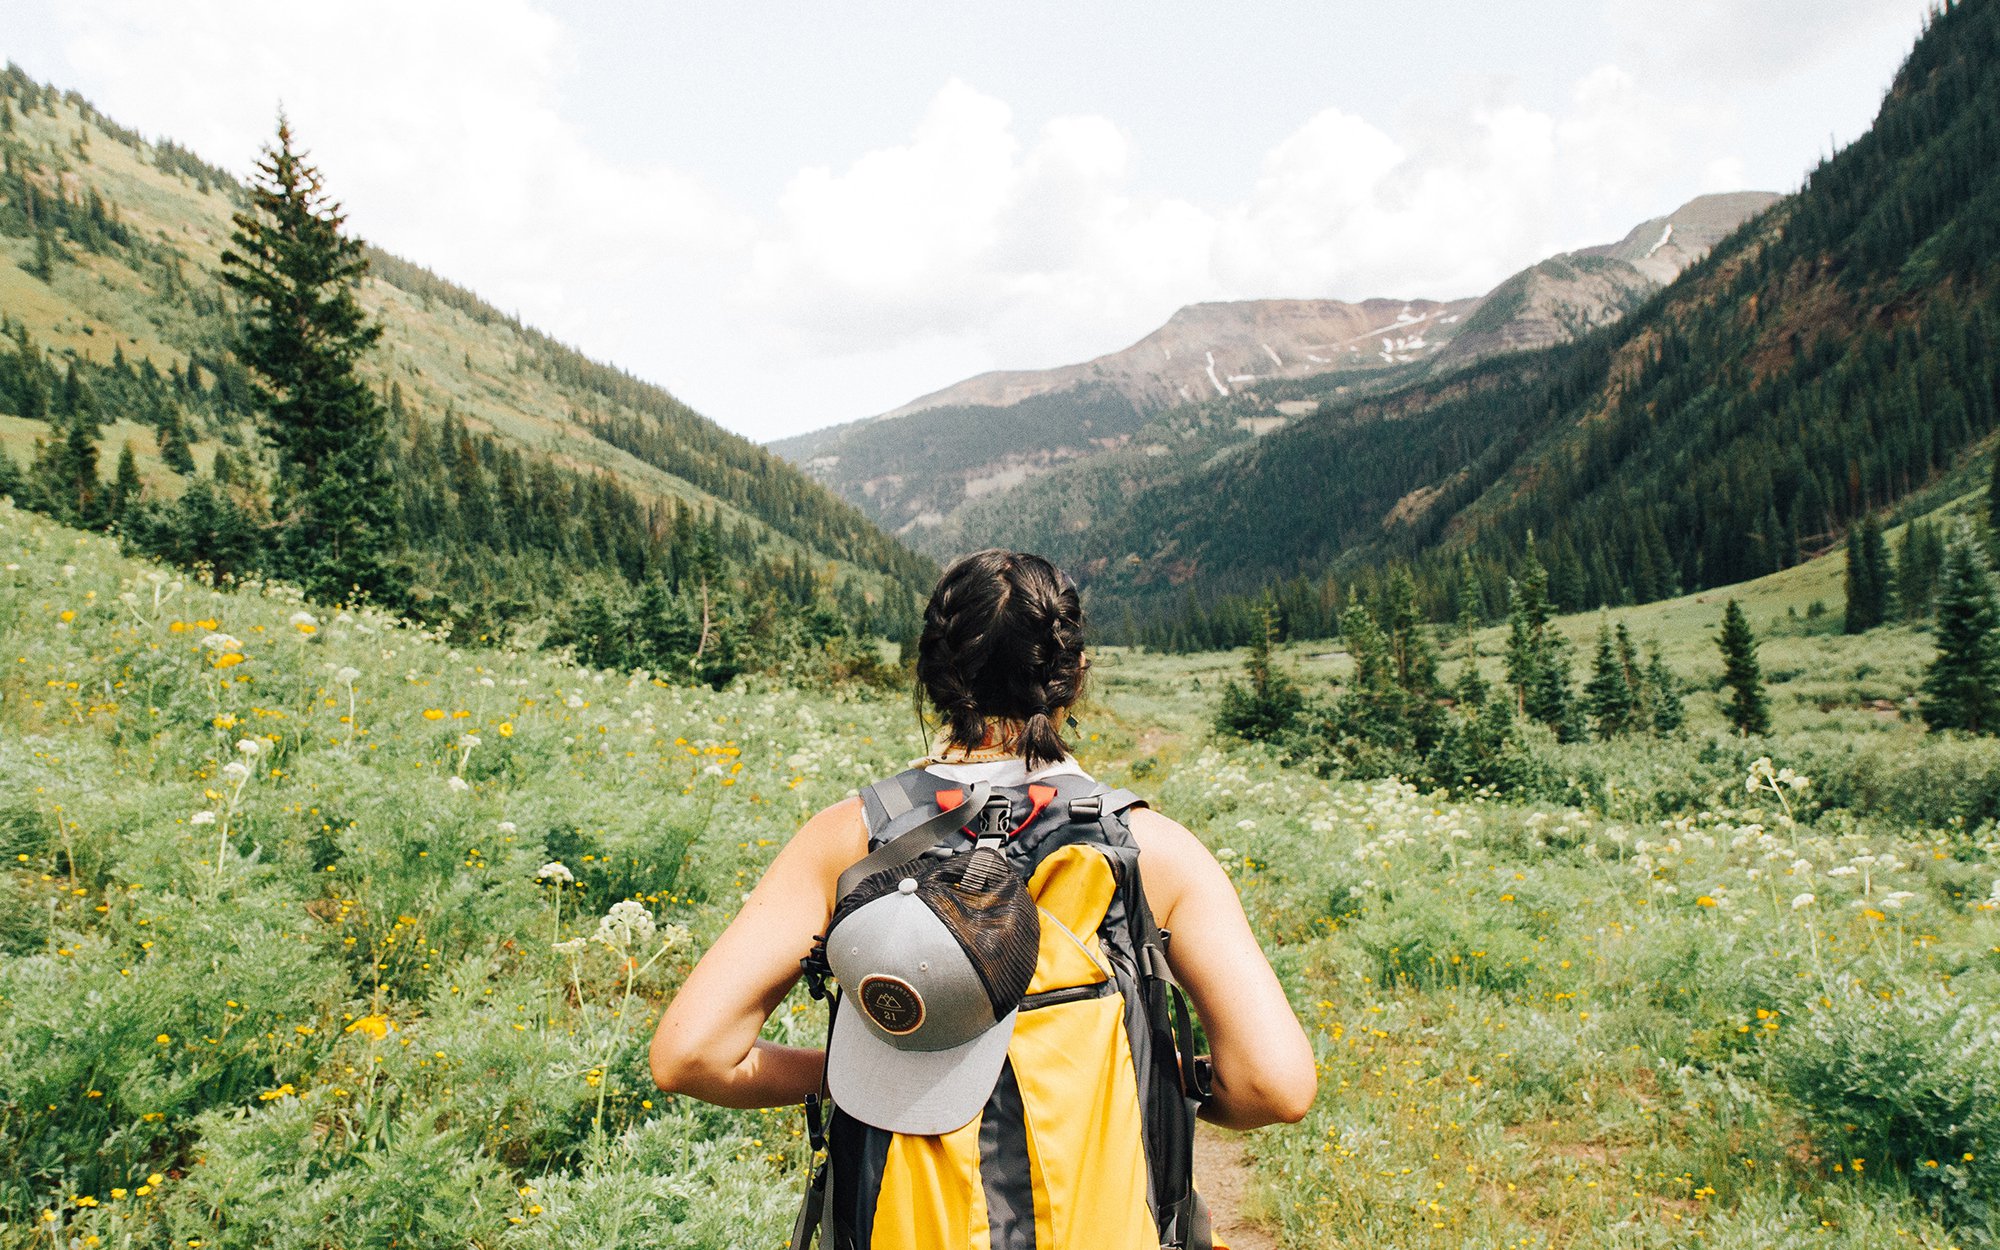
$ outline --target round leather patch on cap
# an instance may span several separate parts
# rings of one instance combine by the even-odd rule
[[[922,1025],[925,1014],[923,999],[912,985],[898,977],[879,974],[863,978],[855,993],[860,1007],[874,1024],[888,1034],[902,1036],[912,1033]]]

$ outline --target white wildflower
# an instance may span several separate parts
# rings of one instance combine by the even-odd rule
[[[253,758],[262,753],[266,744],[260,740],[250,738],[238,739],[236,750],[245,756]]]
[[[212,810],[204,810],[194,813],[190,819],[193,825],[209,825],[215,823],[218,815]]]
[[[573,884],[575,879],[571,871],[561,861],[551,861],[541,866],[536,875],[538,879],[553,880],[563,884]]]
[[[229,634],[219,632],[206,634],[202,640],[202,646],[209,650],[221,653],[241,652],[243,645],[242,641]]]
[[[360,676],[359,670],[351,666],[342,666],[335,673],[336,680],[342,684],[351,686]]]
[[[241,783],[247,780],[251,774],[250,766],[242,760],[231,760],[222,767],[221,774],[225,780],[237,783]]]
[[[482,740],[477,734],[468,732],[461,735],[458,741],[458,745],[469,750],[480,745]]]
[[[1892,891],[1881,899],[1882,906],[1892,909],[1899,909],[1905,902],[1917,896],[1913,891]]]
[[[580,954],[588,948],[589,938],[578,937],[569,940],[553,943],[552,948],[555,952],[569,956],[575,956]]]
[[[469,791],[472,787],[463,777],[455,774],[447,778],[446,785],[453,793],[463,793]]]
[[[509,820],[504,820],[499,822],[497,827],[499,832],[511,835],[518,831],[516,823]]]
[[[649,941],[656,931],[656,924],[650,912],[643,904],[633,900],[624,900],[613,904],[601,921],[594,939],[613,949],[626,950]]]
[[[1793,910],[1800,910],[1813,905],[1816,901],[1816,896],[1808,891],[1797,895],[1792,899],[1790,905]]]

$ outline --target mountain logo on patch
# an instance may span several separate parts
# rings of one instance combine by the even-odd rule
[[[894,1036],[904,1036],[920,1028],[926,1015],[922,997],[908,982],[893,976],[878,974],[864,978],[855,993],[862,1010],[877,1027]]]

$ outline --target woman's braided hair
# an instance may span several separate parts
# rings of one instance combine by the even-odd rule
[[[1063,759],[1068,749],[1054,722],[1055,713],[1074,706],[1081,694],[1086,665],[1083,655],[1084,617],[1075,585],[1044,557],[995,548],[963,556],[944,571],[926,606],[915,667],[921,691],[944,718],[949,740],[964,746],[979,745],[992,718],[1021,722],[1018,744],[1030,767]]]

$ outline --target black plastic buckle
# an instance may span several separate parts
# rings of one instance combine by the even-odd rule
[[[1103,795],[1083,795],[1069,801],[1070,818],[1074,822],[1100,819],[1103,812]]]
[[[807,1123],[809,1145],[812,1150],[816,1152],[826,1149],[827,1141],[823,1113],[823,1097],[817,1093],[809,1093],[804,1100],[804,1107]]]
[[[1205,1101],[1213,1096],[1213,1064],[1212,1057],[1207,1055],[1194,1056],[1191,1075],[1192,1081],[1192,1096],[1198,1101]]]
[[[825,957],[824,936],[815,938],[815,944],[811,952],[799,960],[809,993],[814,1000],[823,1001],[829,998],[828,980],[831,976],[831,969]]]
[[[995,793],[989,796],[975,820],[977,828],[977,840],[980,845],[994,845],[1012,834],[1012,817],[1013,803],[1008,795]]]

